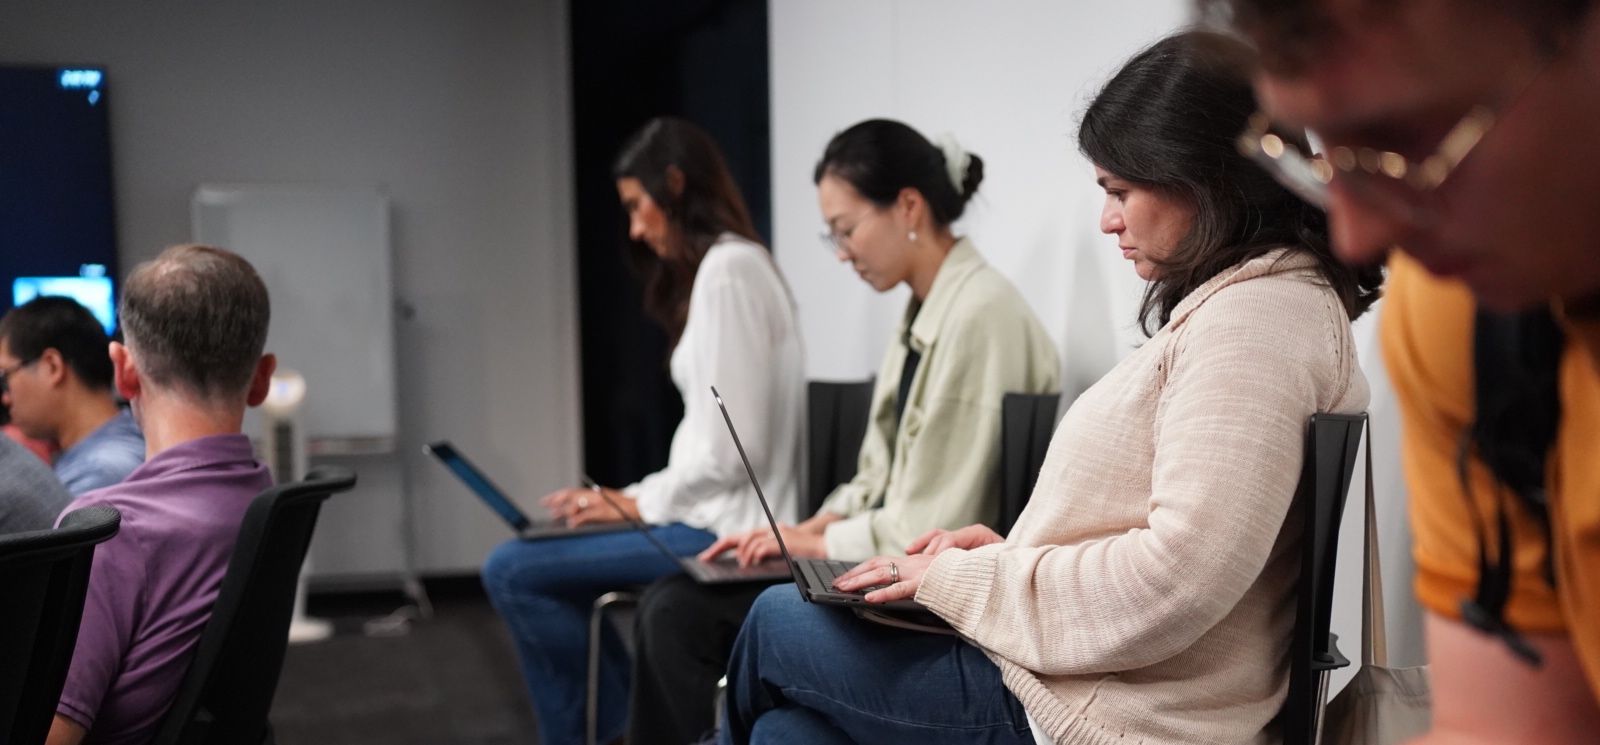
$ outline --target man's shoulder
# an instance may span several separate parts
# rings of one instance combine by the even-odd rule
[[[47,465],[25,448],[0,434],[0,531],[11,532],[50,528],[57,516],[72,498]]]

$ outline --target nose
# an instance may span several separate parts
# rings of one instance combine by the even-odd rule
[[[834,254],[839,262],[844,263],[852,261],[852,253],[842,245],[840,245],[835,247]]]
[[[1329,207],[1329,230],[1336,256],[1347,263],[1355,265],[1369,264],[1380,260],[1392,249],[1401,245],[1410,245],[1416,233],[1415,223],[1398,215],[1399,205],[1389,210],[1341,187],[1336,181],[1330,193]]]
[[[1103,208],[1100,218],[1099,228],[1103,234],[1119,234],[1125,230],[1125,226],[1121,209],[1112,199],[1108,197]]]
[[[644,226],[641,220],[636,217],[630,217],[629,224],[629,236],[632,241],[644,241]]]

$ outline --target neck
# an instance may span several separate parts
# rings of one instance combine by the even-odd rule
[[[118,414],[120,409],[108,393],[97,391],[79,391],[62,409],[64,418],[59,427],[56,439],[62,450],[70,449]]]
[[[146,460],[172,447],[207,436],[241,433],[244,407],[203,401],[169,391],[151,391],[139,399],[136,409],[146,443]]]
[[[907,281],[915,298],[920,302],[926,299],[941,267],[957,240],[947,227],[946,228],[933,232],[926,247],[921,247],[913,264]]]

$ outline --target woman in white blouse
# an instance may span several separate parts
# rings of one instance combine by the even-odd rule
[[[646,283],[646,306],[664,326],[673,345],[669,369],[686,406],[665,468],[622,490],[605,489],[611,502],[650,525],[655,537],[681,556],[693,556],[721,537],[745,531],[763,521],[757,499],[709,391],[715,384],[740,427],[754,469],[779,519],[794,519],[798,495],[805,388],[802,349],[792,299],[769,252],[759,243],[744,203],[716,145],[704,131],[682,119],[658,118],[645,125],[623,148],[613,169],[620,199],[629,216],[629,237],[647,247],[656,260]],[[653,580],[679,569],[636,531],[624,531],[502,543],[490,556],[483,570],[483,585],[515,638],[524,676],[536,705],[542,742],[578,742],[583,736],[583,686],[586,670],[587,619],[593,601],[604,592]],[[625,649],[608,631],[601,660],[600,742],[609,742],[623,732],[628,666]],[[567,488],[541,500],[555,518],[570,526],[621,521],[623,516],[590,488]]]

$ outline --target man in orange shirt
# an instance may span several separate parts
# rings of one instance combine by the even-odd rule
[[[1285,183],[1328,211],[1335,245],[1349,262],[1378,262],[1395,247],[1381,330],[1385,356],[1400,402],[1417,567],[1416,591],[1424,606],[1434,695],[1433,742],[1594,742],[1600,732],[1600,343],[1600,119],[1600,1],[1586,0],[1201,0],[1212,9],[1224,8],[1263,51],[1257,89],[1265,109],[1240,142]],[[1320,136],[1326,158],[1312,159],[1269,134],[1271,122],[1306,127]]]

